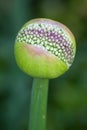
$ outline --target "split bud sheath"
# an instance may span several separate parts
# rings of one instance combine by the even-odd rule
[[[75,56],[76,48],[75,39],[73,35],[69,29],[64,25],[58,22],[52,20],[40,18],[41,19],[35,19],[28,22],[22,27],[18,34],[16,38],[15,45],[15,55],[16,61],[18,65],[20,68],[21,69],[29,75],[33,77],[46,78],[55,78],[61,75],[66,71],[67,71],[73,62]]]

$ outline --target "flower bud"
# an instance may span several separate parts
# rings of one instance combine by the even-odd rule
[[[35,19],[28,22],[22,27],[18,34],[16,38],[15,45],[15,55],[16,61],[18,65],[20,68],[21,69],[29,75],[34,77],[45,78],[55,78],[61,75],[66,71],[67,71],[73,62],[75,56],[76,48],[75,40],[73,35],[69,29],[64,25],[58,22],[51,20],[41,18],[43,19]]]

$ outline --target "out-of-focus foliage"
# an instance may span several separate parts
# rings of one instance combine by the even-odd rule
[[[14,44],[17,33],[23,24],[27,21],[34,18],[41,17],[49,18],[55,20],[59,21],[63,23],[71,29],[74,34],[76,38],[77,46],[77,52],[75,60],[72,66],[68,72],[62,76],[58,78],[51,80],[50,81],[48,101],[47,122],[47,130],[87,130],[87,0],[0,0],[0,130],[27,130],[27,128],[29,113],[30,98],[32,82],[32,78],[20,71],[15,62],[14,53]]]

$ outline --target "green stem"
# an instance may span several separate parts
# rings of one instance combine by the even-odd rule
[[[48,87],[48,79],[41,79],[37,78],[33,80],[33,85],[31,98],[31,102],[30,115],[29,126],[29,130],[45,130],[46,128],[46,117],[47,103]]]

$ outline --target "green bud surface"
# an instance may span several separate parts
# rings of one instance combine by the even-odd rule
[[[22,27],[18,34],[16,38],[15,45],[15,50],[14,48],[16,61],[20,69],[21,69],[29,75],[33,77],[46,78],[55,78],[61,75],[66,71],[67,71],[72,64],[75,56],[76,48],[75,39],[73,35],[69,29],[64,25],[58,22],[48,19],[41,18],[39,19],[35,19],[28,22]]]

